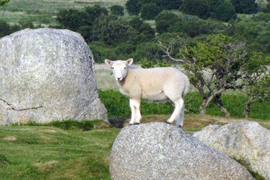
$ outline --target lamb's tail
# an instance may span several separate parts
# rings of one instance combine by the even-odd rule
[[[183,97],[188,93],[190,85],[190,82],[187,76],[185,76],[185,85],[183,93]]]

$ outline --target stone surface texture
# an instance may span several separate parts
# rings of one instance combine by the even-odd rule
[[[230,157],[241,161],[247,163],[254,172],[257,172],[261,175],[270,180],[270,131],[260,125],[256,122],[240,122],[242,123],[229,124],[221,126],[215,125],[211,125],[206,127],[200,131],[193,134],[193,136],[204,142],[213,148],[217,150],[230,156]]]
[[[117,137],[113,145],[110,158],[110,171],[112,180],[244,180],[251,180],[253,178],[245,168],[227,156],[211,148],[185,132],[179,128],[176,128],[170,125],[156,122],[157,123],[151,123],[124,127]]]
[[[34,30],[26,29],[7,36],[0,39],[0,57],[1,61],[0,66],[0,125],[12,123],[22,123],[32,121],[40,123],[44,123],[55,120],[64,119],[89,120],[98,119],[107,120],[106,109],[99,99],[95,81],[93,56],[82,36],[77,33],[67,30],[45,29],[38,29]]]

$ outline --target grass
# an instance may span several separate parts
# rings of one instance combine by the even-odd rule
[[[47,126],[36,126],[33,124],[20,126],[4,126],[0,127],[0,177],[7,180],[12,179],[41,179],[88,179],[93,180],[104,179],[110,179],[108,166],[109,164],[109,154],[114,140],[120,129],[112,128],[95,129],[88,131],[82,131],[80,128],[68,130]]]
[[[117,0],[113,1],[107,0],[60,0],[57,1],[53,0],[41,0],[37,1],[33,0],[13,0],[8,3],[0,7],[0,19],[8,22],[11,24],[15,24],[22,21],[25,22],[33,22],[37,26],[42,25],[46,27],[50,25],[51,26],[55,26],[59,25],[56,19],[56,15],[60,10],[65,9],[81,9],[87,6],[100,5],[104,7],[109,7],[113,5],[120,5],[124,6],[127,0]]]
[[[104,90],[106,91],[99,90],[99,96],[101,100],[104,104],[107,109],[109,118],[125,118],[130,116],[129,100],[126,96],[122,95],[119,91],[111,90]],[[243,118],[243,114],[246,100],[245,96],[238,94],[225,94],[221,97],[224,103],[224,106],[228,111],[232,117],[237,118]],[[144,115],[150,115],[159,114],[168,115],[172,113],[174,107],[169,103],[152,103],[142,99],[141,108],[141,113]],[[251,109],[250,119],[259,119],[263,120],[268,121],[270,120],[270,111],[267,110],[270,109],[270,102],[261,102],[259,101],[252,104]],[[199,114],[199,108],[201,104],[202,99],[198,92],[189,92],[185,98],[185,107],[188,113],[195,114]],[[225,117],[220,111],[218,107],[212,102],[207,109],[206,114],[216,116]]]
[[[0,128],[0,179],[11,180],[19,179],[22,180],[30,180],[34,179],[45,180],[64,180],[68,179],[89,180],[110,180],[109,167],[109,156],[112,145],[117,135],[121,129],[111,127],[100,121],[96,121],[92,122],[92,129],[88,131],[82,131],[89,122],[74,123],[70,121],[57,122],[41,125],[31,123],[24,125],[2,126]],[[197,131],[210,124],[221,124],[228,123],[236,119],[227,119],[225,123],[220,117],[210,116],[204,116],[192,114],[186,115],[184,130],[189,133]],[[142,123],[157,121],[163,122],[167,119],[169,115],[152,115],[143,117]],[[258,180],[262,177],[255,173],[254,175]],[[74,128],[65,128],[67,126]]]

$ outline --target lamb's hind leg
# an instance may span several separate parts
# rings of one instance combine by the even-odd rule
[[[183,103],[183,105],[181,111],[179,115],[176,120],[176,127],[183,127],[184,117],[184,112],[185,108]]]
[[[138,99],[130,99],[130,103],[131,113],[132,111],[131,119],[129,125],[138,124],[139,124],[141,119],[140,106],[140,100]]]
[[[184,98],[179,98],[179,99],[172,102],[175,104],[175,108],[174,111],[171,116],[167,121],[167,123],[171,124],[174,120],[176,120],[178,116],[180,116],[181,111],[183,107],[184,102],[183,99]]]

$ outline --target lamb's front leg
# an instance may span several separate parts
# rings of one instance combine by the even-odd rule
[[[135,124],[139,124],[141,119],[140,106],[140,99],[130,99],[130,106],[132,114],[131,116],[131,120],[129,124],[130,125]]]

